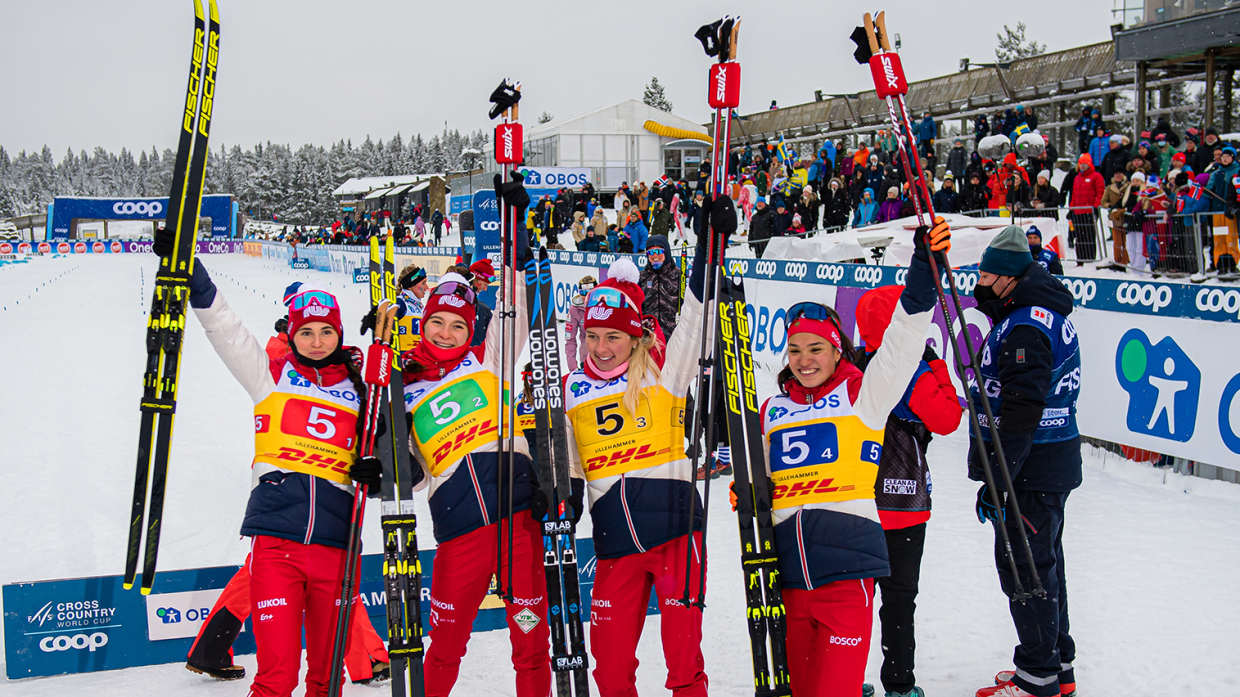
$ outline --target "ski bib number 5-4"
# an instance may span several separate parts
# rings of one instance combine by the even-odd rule
[[[873,487],[882,450],[883,431],[875,431],[864,426],[856,416],[844,416],[827,420],[794,422],[772,431],[769,436],[771,476],[775,486],[773,507],[779,509],[812,503],[874,498]]]

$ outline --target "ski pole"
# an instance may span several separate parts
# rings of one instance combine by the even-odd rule
[[[329,697],[339,697],[342,686],[343,661],[347,645],[360,551],[362,530],[368,486],[357,483],[350,519],[349,537],[346,549],[332,653]],[[384,301],[378,309],[369,359],[382,361],[383,368],[377,369],[374,381],[369,383],[365,421],[366,430],[359,448],[362,457],[373,457],[378,420],[384,388],[388,383],[392,361],[390,344],[397,307]]]
[[[880,11],[875,22],[867,12],[864,17],[867,37],[871,50],[883,69],[874,71],[877,92],[886,99],[890,119],[898,134],[896,138],[906,176],[909,180],[910,192],[920,225],[933,224],[934,215],[924,175],[920,168],[920,159],[915,150],[910,154],[904,139],[911,136],[911,127],[899,85],[907,90],[901,65],[890,49],[887,37],[884,14]],[[936,279],[936,291],[948,330],[948,334],[962,386],[967,388],[969,383],[964,370],[965,363],[956,338],[935,254],[931,252],[928,256],[932,272]],[[980,371],[947,255],[942,253],[948,286],[957,315],[963,327],[963,337],[967,352],[969,369],[973,371],[975,381],[980,379]],[[988,396],[983,388],[978,390],[995,448],[995,455],[1007,491],[1011,494],[1014,490],[1006,458],[1004,454]],[[1029,596],[1021,582],[1006,525],[997,519],[995,523],[1011,566],[1014,584],[1012,599],[1024,602]],[[1031,572],[1035,595],[1045,598],[1045,590],[1036,572],[1036,563],[1023,526],[1016,526]],[[988,455],[983,444],[979,449],[984,478],[991,493],[992,501],[999,510],[1005,508],[996,487]],[[968,398],[967,405],[974,434],[980,444],[984,443],[975,404]],[[1023,517],[1013,494],[1009,498],[1016,519]],[[878,79],[879,73],[897,76],[897,80],[885,83]],[[925,212],[919,195],[925,194]],[[899,104],[900,114],[896,113],[896,100]],[[875,35],[875,23],[878,27],[877,39]]]

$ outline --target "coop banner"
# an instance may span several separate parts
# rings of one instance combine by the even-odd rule
[[[109,670],[164,663],[184,662],[199,628],[208,619],[213,602],[238,571],[237,565],[199,569],[160,572],[151,595],[122,590],[122,576],[110,576],[3,585],[5,664],[8,680]],[[382,554],[362,556],[360,597],[379,636],[387,637]],[[577,539],[582,598],[580,611],[587,622],[596,565],[592,538]],[[497,596],[487,595],[474,622],[475,632],[507,628],[506,611]],[[429,630],[430,592],[435,550],[424,550],[419,555],[423,570],[421,604],[423,627]],[[249,619],[234,645],[234,653],[249,654],[256,650]],[[649,615],[658,611],[653,595],[646,609]]]

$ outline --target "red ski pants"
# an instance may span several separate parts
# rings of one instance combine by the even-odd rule
[[[372,660],[386,663],[390,660],[384,643],[377,633],[360,599],[355,598],[350,627],[348,649],[344,659],[344,664],[349,677],[355,681],[373,677]],[[248,554],[245,563],[230,580],[212,608],[209,616],[214,617],[223,610],[235,618],[239,626],[251,615],[250,584],[250,558]],[[231,661],[224,662],[222,652],[217,656],[204,657],[207,665],[229,665]],[[204,622],[189,653],[193,656],[209,624]],[[232,651],[230,642],[227,652],[231,658]],[[213,654],[215,649],[223,649],[222,645],[207,652]]]
[[[457,680],[475,617],[488,592],[493,574],[497,574],[497,524],[485,526],[439,545],[436,552],[432,574],[430,629],[431,644],[425,655],[424,681],[426,697],[443,697],[449,694]],[[513,601],[506,603],[510,640],[512,647],[511,659],[516,672],[516,696],[521,697],[547,697],[551,687],[550,647],[547,617],[546,578],[542,562],[543,538],[540,525],[534,521],[527,510],[514,514],[512,568]],[[505,525],[502,530],[504,562],[498,570],[506,586],[508,576],[507,536],[509,528]]]
[[[251,611],[257,648],[258,670],[249,693],[251,697],[288,697],[296,686],[301,662],[302,632],[304,626],[307,667],[305,694],[309,697],[320,697],[328,694],[331,657],[345,550],[314,544],[308,545],[269,536],[254,536],[249,568],[251,580]]]
[[[850,579],[831,583],[813,590],[785,589],[783,595],[787,616],[787,650],[792,688],[796,697],[856,697],[861,694],[872,631],[874,587],[874,579]]]
[[[705,564],[700,554],[700,533],[694,533],[693,538],[683,536],[646,552],[613,559],[598,559],[592,596],[590,644],[595,666],[593,673],[601,697],[636,697],[637,646],[646,618],[652,588],[658,599],[661,615],[661,638],[668,674],[665,686],[677,697],[706,697],[708,683],[701,646],[703,611],[697,607],[686,608],[680,602],[684,595],[687,544],[693,546],[690,584],[691,600],[696,601]]]

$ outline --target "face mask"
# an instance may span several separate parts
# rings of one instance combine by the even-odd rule
[[[977,304],[978,310],[993,320],[997,319],[997,316],[1001,299],[992,286],[987,286],[979,285],[974,288],[973,296]]]
[[[660,269],[664,262],[660,260],[658,261],[651,259],[650,262],[651,266],[656,270]]]

